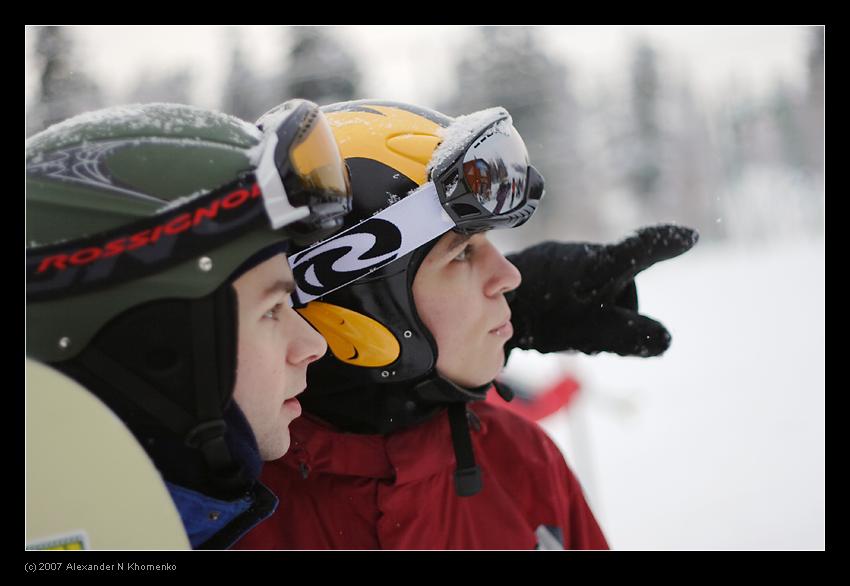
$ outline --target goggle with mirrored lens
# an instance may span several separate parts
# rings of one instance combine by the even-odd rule
[[[444,209],[455,222],[455,232],[472,233],[495,228],[512,228],[523,224],[531,217],[544,193],[544,181],[538,171],[530,165],[526,146],[513,125],[509,113],[502,108],[494,108],[464,117],[459,117],[448,129],[444,140],[435,152],[430,167],[430,176]]]

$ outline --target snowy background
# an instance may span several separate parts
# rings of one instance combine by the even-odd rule
[[[554,358],[527,351],[512,354],[507,371],[543,386],[567,371],[583,384],[575,404],[541,421],[578,474],[612,547],[623,549],[820,549],[824,547],[824,391],[824,242],[802,239],[767,245],[701,244],[684,256],[649,269],[637,278],[642,312],[663,320],[674,337],[667,354],[653,359],[623,358],[607,355]]]
[[[651,268],[637,278],[642,311],[664,322],[673,335],[673,347],[661,358],[647,359],[514,352],[507,370],[532,388],[540,388],[568,373],[582,384],[577,401],[542,422],[575,469],[613,547],[621,549],[824,549],[824,111],[825,29],[821,26],[534,26],[490,27],[446,26],[242,27],[38,26],[25,29],[25,135],[83,111],[132,102],[171,101],[217,109],[250,120],[292,96],[324,103],[369,97],[410,101],[456,116],[495,105],[508,108],[547,184],[543,209],[525,227],[492,236],[505,252],[545,239],[612,241],[647,223],[674,222],[698,228],[702,238],[693,252]]]

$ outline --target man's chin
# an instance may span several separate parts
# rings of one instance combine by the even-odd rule
[[[469,388],[474,388],[489,384],[498,376],[502,369],[502,364],[504,360],[503,354],[499,363],[498,362],[498,367],[482,373],[478,376],[468,379],[468,384],[461,385]]]
[[[290,438],[288,428],[285,433],[285,437],[280,437],[270,445],[263,445],[259,446],[261,458],[265,461],[274,461],[284,456],[289,449],[290,445]]]
[[[479,362],[473,365],[473,368],[466,368],[455,377],[437,367],[437,371],[441,376],[462,387],[467,388],[476,388],[490,383],[497,377],[504,367],[505,357],[504,347],[500,345],[493,353],[491,362],[486,364]],[[490,352],[494,350],[491,348],[482,348],[482,351]],[[456,364],[456,370],[460,370],[460,367]]]

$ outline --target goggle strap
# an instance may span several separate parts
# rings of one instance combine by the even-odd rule
[[[289,261],[296,279],[296,295],[299,303],[305,304],[343,287],[409,253],[443,234],[455,226],[454,222],[443,209],[434,183],[427,182],[402,199],[352,227],[291,257]],[[377,256],[369,255],[377,245],[385,249]],[[398,244],[387,251],[383,245],[395,239]],[[341,258],[339,253],[329,255],[325,253],[341,249],[348,249]]]

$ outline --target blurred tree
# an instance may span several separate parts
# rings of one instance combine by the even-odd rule
[[[53,26],[36,27],[35,55],[41,64],[40,87],[35,100],[27,112],[26,129],[27,137],[55,123],[75,115],[100,108],[104,104],[101,90],[93,80],[85,73],[80,65],[72,35],[69,27]]]
[[[632,62],[631,75],[632,132],[629,143],[631,154],[628,172],[629,182],[635,194],[646,204],[654,205],[659,196],[661,185],[663,162],[662,130],[660,120],[660,85],[656,51],[647,41],[642,39],[635,46]]]
[[[249,121],[255,120],[273,104],[269,103],[264,91],[265,85],[254,72],[248,63],[242,48],[238,30],[233,28],[228,28],[226,33],[230,41],[230,66],[222,96],[220,109],[224,112]]]
[[[812,171],[817,174],[823,175],[824,157],[824,144],[825,116],[824,104],[825,64],[825,26],[815,26],[810,33],[810,46],[808,56],[808,84],[806,118],[804,123],[810,143],[809,153],[811,154],[810,162]]]
[[[738,80],[733,91],[728,92],[717,120],[721,139],[720,151],[724,156],[726,174],[722,185],[724,225],[732,237],[770,239],[823,233],[823,27],[812,27],[809,52],[806,56],[808,68],[808,86],[805,90],[798,84],[776,78],[769,94],[759,98],[744,80]]]
[[[288,59],[289,65],[284,76],[283,95],[275,103],[291,98],[302,98],[311,100],[321,105],[354,99],[360,97],[361,74],[354,59],[350,53],[337,39],[331,29],[317,26],[297,26],[286,29],[286,34],[292,37]]]
[[[724,162],[716,139],[711,136],[709,114],[695,95],[690,84],[685,80],[675,82],[676,87],[671,96],[669,107],[672,111],[668,125],[670,134],[667,139],[669,146],[662,171],[664,197],[658,199],[663,211],[658,211],[655,219],[668,220],[697,228],[703,238],[717,239],[726,235],[725,224],[716,220],[722,216],[722,208],[719,197],[722,184],[722,166]]]
[[[774,88],[769,110],[773,118],[773,122],[776,126],[780,141],[777,165],[784,165],[797,172],[808,170],[811,153],[811,149],[815,146],[809,142],[802,126],[805,123],[802,116],[805,111],[804,96],[800,95],[799,91],[785,83],[779,81]]]
[[[805,107],[801,108],[803,115],[801,123],[808,143],[808,167],[814,187],[810,203],[813,210],[811,225],[822,235],[824,228],[825,187],[824,182],[825,171],[824,167],[825,159],[825,26],[813,26],[810,33],[810,46],[808,56],[808,89]]]
[[[825,46],[825,29],[822,25],[811,28],[810,37],[810,44],[808,56],[808,88],[810,99],[816,103],[821,104],[823,100],[824,86]]]
[[[581,146],[579,106],[572,92],[566,65],[549,56],[540,43],[536,29],[529,27],[486,26],[472,33],[460,52],[461,57],[456,65],[454,92],[440,109],[451,115],[467,114],[487,107],[503,106],[511,113],[514,124],[525,140],[531,161],[542,173],[546,182],[546,213],[536,214],[527,225],[534,229],[513,231],[499,237],[512,244],[525,244],[520,239],[539,240],[543,238],[590,238],[598,235],[601,219],[600,203],[594,196],[599,187],[596,183],[590,189],[586,184]]]
[[[142,72],[131,90],[126,97],[126,101],[136,103],[161,102],[168,102],[186,104],[192,104],[191,94],[193,79],[192,72],[187,66],[169,71],[163,71],[148,69]]]

